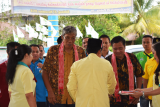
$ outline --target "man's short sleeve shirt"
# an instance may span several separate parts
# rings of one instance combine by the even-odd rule
[[[36,86],[36,101],[39,102],[46,102],[46,88],[44,84],[44,82],[42,76],[42,72],[41,67],[40,69],[37,65],[38,63],[42,63],[43,64],[42,60],[38,59],[35,63],[32,62],[30,66],[31,69],[37,81]]]
[[[62,94],[58,94],[58,83],[59,67],[59,59],[58,57],[59,53],[59,49],[60,45],[55,45],[51,47],[50,47],[47,53],[47,55],[44,63],[42,68],[44,72],[45,71],[46,71],[48,75],[50,84],[55,95],[57,102],[57,103],[62,104],[63,104],[62,98],[63,100],[63,96]],[[79,59],[81,59],[85,57],[86,57],[85,52],[82,47],[76,46],[78,54]],[[74,59],[73,63],[75,60],[75,56],[73,56],[73,61]],[[65,65],[64,68],[65,70]],[[64,56],[65,58],[65,55]]]
[[[144,69],[146,61],[150,58],[143,52],[140,52],[136,54],[136,56],[144,71]],[[152,54],[152,52],[148,54],[151,58],[155,55]]]

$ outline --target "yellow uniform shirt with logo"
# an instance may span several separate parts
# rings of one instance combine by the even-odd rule
[[[155,70],[156,70],[158,65],[154,57],[150,59],[146,62],[145,66],[144,71],[145,74],[142,76],[144,79],[148,79],[147,89],[148,88],[153,87],[153,78]],[[148,98],[152,100],[152,96],[148,96]]]
[[[153,107],[160,107],[160,94],[159,94],[152,96],[152,103]],[[156,86],[155,81],[155,75],[154,73],[153,80],[153,90],[155,90],[159,88],[160,88],[160,83],[158,86],[157,84]],[[159,84],[160,82],[160,75],[158,76]]]
[[[29,105],[26,98],[25,94],[33,92],[34,95],[36,84],[35,80],[33,80],[34,76],[32,72],[28,67],[21,65],[17,65],[16,70],[16,71],[13,83],[9,85],[9,92],[11,92],[11,96],[10,100],[9,107],[29,107]]]

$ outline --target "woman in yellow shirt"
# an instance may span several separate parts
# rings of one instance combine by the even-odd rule
[[[28,66],[29,65],[31,64],[32,58],[33,58],[31,53],[31,49],[29,46],[25,45],[20,45],[17,49],[13,49],[10,53],[7,66],[7,70],[6,77],[9,85],[9,89],[10,100],[9,107],[37,107],[36,105],[36,101],[34,95],[35,91],[36,83],[34,79],[34,76],[32,72]]]
[[[149,88],[140,89],[136,89],[134,93],[133,94],[129,94],[132,96],[136,98],[139,98],[141,96],[145,97],[150,96],[152,96],[152,103],[153,107],[160,107],[160,72],[159,74],[160,70],[160,47],[159,49],[160,45],[160,42],[156,43],[153,47],[153,51],[154,57],[158,64],[158,66],[156,70],[155,71],[153,78],[153,87]]]

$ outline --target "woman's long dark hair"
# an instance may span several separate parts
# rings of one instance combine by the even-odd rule
[[[155,44],[154,43],[153,48],[156,52],[157,57],[158,57],[159,61],[158,64],[159,62],[157,69],[155,71],[155,84],[158,85],[159,85],[159,79],[158,78],[160,70],[160,42],[159,42]]]
[[[31,51],[31,48],[28,46],[23,44],[23,45],[18,46],[18,48],[16,49],[11,50],[11,52],[10,52],[8,61],[7,68],[6,77],[8,84],[12,84],[14,80],[14,75],[15,77],[17,63],[23,59],[26,54],[30,55]]]

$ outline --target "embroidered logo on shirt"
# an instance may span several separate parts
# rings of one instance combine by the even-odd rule
[[[143,61],[143,57],[142,58],[141,56],[140,61]]]
[[[152,68],[154,66],[150,66],[147,68]]]
[[[39,70],[39,73],[42,73],[42,70]]]

